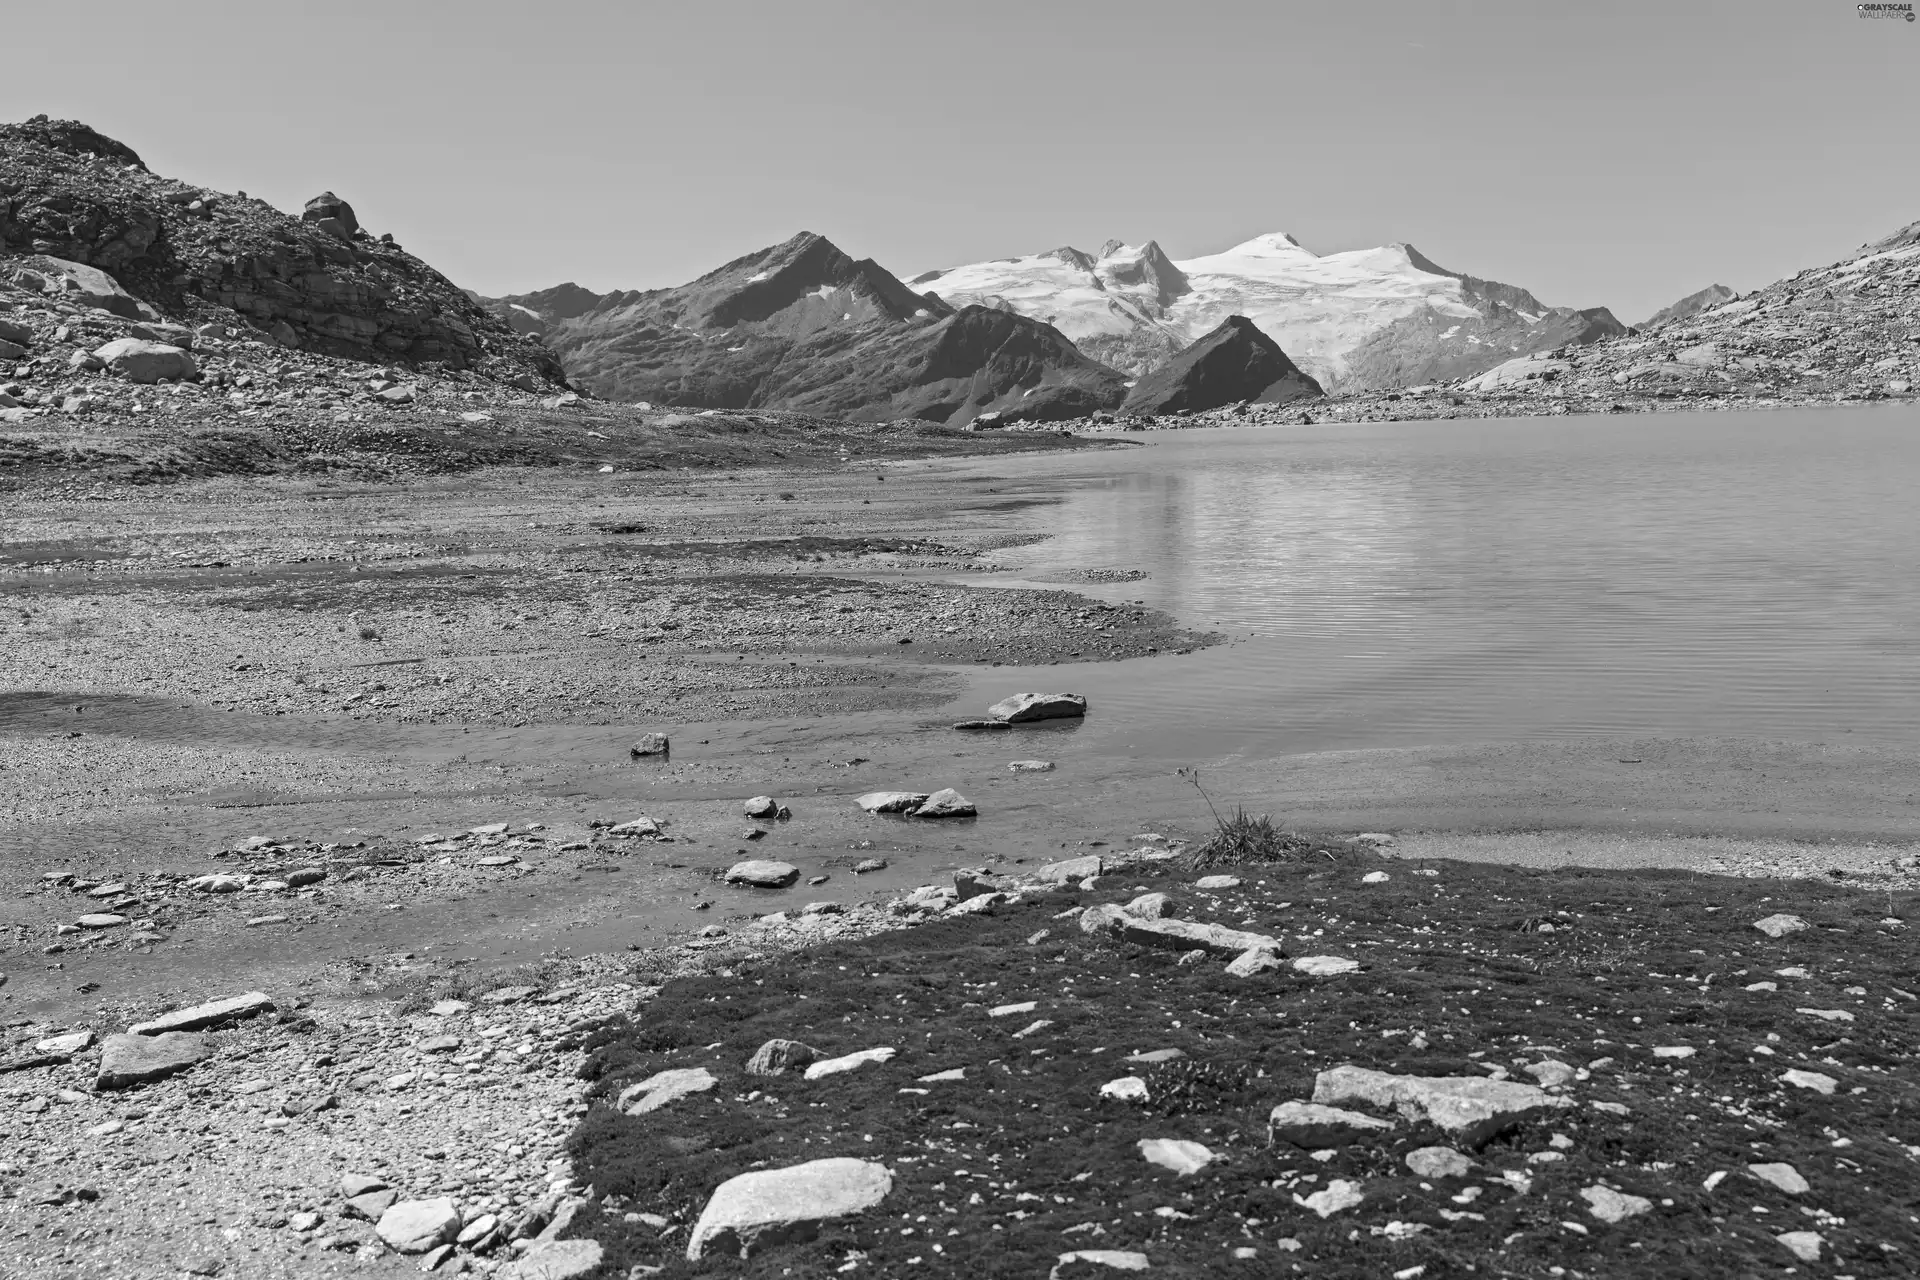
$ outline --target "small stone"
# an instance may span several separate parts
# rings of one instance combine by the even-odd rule
[[[340,1193],[345,1198],[350,1199],[363,1195],[388,1189],[390,1185],[386,1180],[375,1176],[352,1173],[342,1174],[340,1182]]]
[[[450,1053],[458,1050],[462,1043],[460,1037],[452,1035],[443,1035],[428,1038],[415,1045],[418,1051],[428,1054]]]
[[[1292,1198],[1297,1205],[1309,1209],[1323,1220],[1334,1214],[1361,1204],[1366,1199],[1359,1183],[1344,1179],[1332,1179],[1325,1188],[1305,1197],[1294,1194]]]
[[[804,1075],[805,1080],[813,1080],[858,1069],[870,1063],[883,1063],[892,1059],[898,1051],[891,1047],[882,1047],[854,1053],[835,1058],[815,1061],[806,1068]]]
[[[1202,877],[1194,882],[1194,887],[1204,891],[1222,891],[1229,890],[1239,887],[1243,883],[1240,878],[1228,875],[1211,875]]]
[[[1791,1252],[1798,1260],[1808,1263],[1818,1262],[1825,1239],[1817,1232],[1805,1230],[1781,1233],[1775,1237],[1777,1241]]]
[[[1804,1016],[1809,1016],[1831,1022],[1851,1022],[1855,1021],[1855,1016],[1851,1011],[1834,1009],[1798,1008],[1794,1011]]]
[[[1189,1140],[1156,1138],[1140,1140],[1137,1147],[1142,1157],[1149,1162],[1182,1175],[1198,1172],[1216,1157],[1205,1145]]]
[[[639,738],[630,748],[631,758],[654,757],[667,757],[670,753],[670,744],[668,736],[660,733],[648,733]]]
[[[76,1032],[54,1036],[38,1041],[34,1047],[37,1052],[51,1054],[72,1054],[84,1050],[93,1043],[94,1033],[88,1029]]]
[[[1426,1119],[1459,1140],[1476,1147],[1509,1128],[1546,1111],[1569,1106],[1567,1100],[1531,1085],[1469,1077],[1428,1077],[1404,1076],[1348,1065],[1317,1073],[1312,1101],[1328,1105],[1359,1101],[1383,1109],[1391,1108],[1409,1120]]]
[[[1370,885],[1389,882],[1390,876],[1385,871],[1376,871],[1367,874],[1361,878],[1361,883]]]
[[[250,918],[245,921],[246,927],[259,927],[286,923],[289,918],[281,913]]]
[[[395,1251],[410,1254],[423,1253],[454,1238],[462,1224],[461,1214],[450,1199],[443,1198],[396,1202],[382,1214],[376,1225],[376,1234]]]
[[[1754,922],[1752,927],[1773,938],[1779,938],[1789,934],[1807,929],[1809,925],[1803,918],[1788,913],[1777,913]]]
[[[866,874],[885,870],[888,864],[884,859],[868,858],[857,862],[851,870],[856,874]]]
[[[879,1204],[892,1189],[892,1173],[880,1164],[848,1158],[828,1158],[780,1169],[763,1170],[737,1175],[715,1188],[692,1232],[685,1253],[690,1262],[710,1254],[745,1257],[778,1244],[813,1239],[822,1221],[861,1213]]]
[[[127,917],[111,913],[91,913],[78,917],[75,923],[84,929],[104,929],[116,927],[127,923]]]
[[[725,876],[727,882],[769,888],[782,888],[792,885],[801,877],[798,868],[784,862],[764,860],[753,860],[738,863],[729,868]]]
[[[1010,762],[1009,771],[1015,773],[1036,773],[1053,771],[1055,767],[1052,762],[1041,760],[1022,760]]]
[[[965,1079],[965,1068],[956,1068],[916,1078],[918,1083],[928,1083],[961,1081]]]
[[[609,834],[614,836],[640,838],[657,836],[661,834],[661,829],[657,821],[646,815],[642,815],[633,819],[620,823],[609,828]]]
[[[377,1223],[388,1208],[397,1202],[399,1193],[390,1189],[381,1189],[350,1197],[345,1200],[346,1210],[349,1214]]]
[[[1187,1056],[1184,1051],[1178,1048],[1164,1048],[1129,1055],[1124,1061],[1149,1065],[1179,1060]]]
[[[989,1011],[989,1016],[996,1018],[1005,1017],[1032,1012],[1037,1008],[1037,1001],[1027,1001],[993,1007]]]
[[[1308,1149],[1333,1148],[1375,1134],[1391,1131],[1395,1126],[1390,1122],[1357,1112],[1308,1102],[1288,1101],[1273,1107],[1269,1117],[1269,1142],[1283,1141]]]
[[[1149,1096],[1148,1086],[1145,1080],[1135,1076],[1126,1076],[1109,1081],[1101,1086],[1099,1093],[1101,1097],[1113,1100],[1129,1102],[1143,1102],[1148,1100]]]
[[[472,1007],[470,1003],[465,1001],[447,999],[436,1002],[428,1012],[433,1016],[445,1018],[458,1015],[467,1011]]]
[[[1652,1202],[1647,1198],[1625,1194],[1598,1184],[1580,1190],[1578,1194],[1589,1203],[1591,1215],[1598,1220],[1611,1224],[1648,1211],[1652,1208]]]
[[[1084,1263],[1124,1271],[1144,1271],[1149,1269],[1150,1263],[1146,1255],[1137,1251],[1098,1249],[1094,1250],[1077,1250],[1059,1254],[1057,1262],[1049,1273],[1048,1280],[1061,1280],[1063,1269],[1075,1263]]]
[[[189,1032],[166,1032],[154,1035],[120,1034],[108,1036],[104,1043],[95,1088],[102,1090],[117,1089],[158,1080],[185,1070],[210,1056],[212,1051],[204,1036]]]
[[[797,1040],[775,1038],[763,1043],[747,1062],[745,1070],[750,1074],[758,1076],[777,1076],[792,1068],[804,1068],[818,1059],[818,1051]]]
[[[463,1247],[473,1247],[493,1233],[499,1225],[499,1218],[494,1213],[484,1213],[465,1224],[456,1237],[456,1243]]]
[[[320,1213],[308,1211],[299,1211],[289,1215],[288,1226],[291,1230],[302,1233],[311,1231],[317,1228],[323,1219]]]
[[[1796,1195],[1804,1194],[1810,1190],[1810,1185],[1792,1164],[1781,1162],[1749,1164],[1748,1169],[1751,1175],[1786,1193]]]
[[[626,1087],[617,1098],[615,1108],[630,1116],[641,1115],[658,1109],[682,1097],[712,1089],[719,1082],[706,1068],[698,1067],[666,1070]]]
[[[1417,1177],[1428,1179],[1458,1178],[1466,1176],[1473,1167],[1473,1162],[1463,1154],[1449,1147],[1420,1147],[1405,1157],[1406,1166]]]

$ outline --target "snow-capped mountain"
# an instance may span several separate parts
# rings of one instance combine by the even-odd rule
[[[1218,254],[1174,262],[1152,241],[1137,247],[1110,240],[1097,256],[1072,248],[924,273],[909,284],[957,305],[978,304],[1016,312],[1051,324],[1094,359],[1135,375],[1153,368],[1233,315],[1246,315],[1297,364],[1329,390],[1375,389],[1467,377],[1519,355],[1625,332],[1607,309],[1547,308],[1524,289],[1447,271],[1404,243],[1318,256],[1284,232],[1255,237]]]

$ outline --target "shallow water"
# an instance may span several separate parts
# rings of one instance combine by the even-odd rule
[[[1147,580],[1081,589],[1108,599],[1138,599],[1233,637],[1233,645],[1189,657],[1049,670],[980,672],[962,708],[999,689],[1074,683],[1100,704],[1087,729],[1105,750],[1144,755],[1251,754],[1595,735],[1716,735],[1920,744],[1920,411],[1904,406],[1814,411],[1678,414],[1196,431],[1145,436],[1141,449],[967,464],[1004,494],[1060,490],[1058,505],[1009,511],[1008,527],[1052,534],[1045,543],[996,554],[1025,581],[1091,569],[1144,569]]]

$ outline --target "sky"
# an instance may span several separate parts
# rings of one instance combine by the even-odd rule
[[[1913,123],[1920,118],[1920,23],[1863,20],[1838,0],[1531,0],[1527,3],[1058,0],[805,0],[655,4],[642,0],[332,0],[328,3],[89,0],[83,34],[64,5],[17,6],[8,13],[0,118],[75,117],[135,148],[154,171],[225,191],[244,190],[291,212],[325,188],[461,285],[495,296],[574,281],[597,290],[670,286],[806,229],[907,278],[929,269],[1074,245],[1154,239],[1176,260],[1213,252],[1265,232],[1288,231],[1319,253],[1405,240],[1448,269],[1524,286],[1549,305],[1608,306],[1629,323],[1711,282],[1746,290],[1833,260],[1920,217]]]

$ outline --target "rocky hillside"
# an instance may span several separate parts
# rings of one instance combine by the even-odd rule
[[[1232,315],[1220,326],[1138,381],[1122,406],[1122,412],[1131,415],[1200,412],[1242,402],[1282,404],[1323,395],[1320,385],[1297,368],[1279,346],[1246,317]]]
[[[528,375],[544,384],[560,381],[558,362],[385,235],[377,237],[361,227],[351,205],[328,192],[309,202],[301,217],[288,215],[242,193],[226,194],[151,173],[134,150],[77,122],[40,118],[0,127],[0,276],[50,302],[79,302],[134,321],[215,324],[276,347],[365,362],[469,370],[500,381]]]
[[[1465,383],[1465,390],[1512,399],[1556,401],[1574,407],[1591,400],[1641,408],[1644,402],[1740,401],[1763,404],[1911,396],[1920,370],[1920,223],[1914,223],[1830,266],[1806,270],[1738,300],[1725,302],[1645,333],[1511,361]]]
[[[1317,256],[1287,234],[1275,233],[1255,238],[1216,255],[1173,261],[1152,241],[1138,248],[1111,241],[1095,256],[1073,248],[925,273],[912,282],[952,303],[987,305],[1046,321],[1062,331],[1089,355],[1135,375],[1149,371],[1233,315],[1246,316],[1330,393],[1384,390],[1471,376],[1518,355],[1624,334],[1625,329],[1604,307],[1585,310],[1544,306],[1525,289],[1448,271],[1405,244]]]
[[[590,293],[574,285],[486,303],[500,314],[519,314],[516,325],[544,327],[545,340],[576,384],[606,398],[721,409],[784,409],[870,421],[912,418],[960,426],[989,411],[1011,421],[1074,417],[1117,404],[1125,393],[1121,376],[1081,354],[1059,331],[1023,316],[982,307],[956,308],[914,292],[874,261],[852,259],[818,234],[803,233],[782,244],[741,257],[686,285],[662,290],[611,293],[578,310]]]
[[[1687,318],[1721,304],[1735,300],[1738,292],[1723,284],[1714,284],[1678,300],[1633,327],[1638,330],[1645,331],[1666,323]]]

